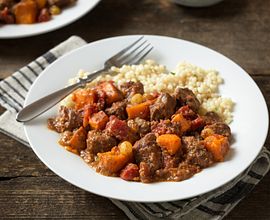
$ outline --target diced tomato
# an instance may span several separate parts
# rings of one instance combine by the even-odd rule
[[[191,120],[195,119],[197,116],[197,115],[188,105],[184,105],[186,106],[183,106],[179,109],[178,109],[176,113],[181,113],[186,119]]]
[[[138,181],[139,179],[139,169],[137,165],[132,163],[130,163],[121,171],[120,176],[121,178],[127,181]]]
[[[0,10],[0,21],[2,21],[7,24],[13,24],[15,23],[15,19],[14,17],[10,12],[8,8],[9,7],[5,7],[1,12]]]
[[[48,9],[47,8],[43,8],[40,12],[39,16],[38,17],[38,22],[46,22],[50,20],[51,18],[51,14],[50,14]]]
[[[110,119],[106,126],[106,131],[107,129],[108,133],[114,136],[120,140],[128,140],[129,133],[129,129],[130,129],[125,121],[119,119],[115,116],[110,116]]]
[[[196,130],[204,125],[204,121],[202,117],[200,116],[197,117],[197,118],[191,121],[191,130],[194,130],[192,131]]]

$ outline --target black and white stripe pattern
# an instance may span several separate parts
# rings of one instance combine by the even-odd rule
[[[44,69],[52,62],[57,58],[49,51],[45,54],[21,69],[16,72],[11,76],[5,79],[0,82],[0,90],[1,94],[0,99],[0,104],[8,110],[18,112],[23,106],[26,95],[29,89],[34,81],[42,71]],[[53,60],[51,57],[55,57]],[[50,57],[49,59],[46,58]]]
[[[146,219],[181,219],[185,220],[194,219],[221,219],[229,213],[255,186],[265,175],[269,171],[270,157],[270,152],[264,147],[257,158],[248,169],[232,181],[218,189],[198,197],[179,201],[159,203],[140,203],[124,202],[116,200],[111,201],[125,212],[127,216],[131,219],[145,220]],[[51,63],[65,53],[77,47],[84,45],[85,43],[81,38],[75,37],[71,38],[29,64],[0,82],[0,104],[12,112],[5,112],[0,118],[0,131],[20,141],[25,145],[29,145],[23,133],[22,125],[15,121],[15,114],[23,105],[27,93],[30,87],[39,74]]]
[[[26,95],[28,91],[32,84],[38,76],[44,69],[58,58],[68,52],[74,49],[87,44],[84,40],[76,36],[72,36],[67,40],[56,47],[52,49],[29,64],[19,70],[13,74],[9,77],[5,79],[0,82],[0,104],[10,111],[14,112],[18,112],[23,106]]]

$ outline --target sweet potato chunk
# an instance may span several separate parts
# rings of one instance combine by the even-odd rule
[[[177,135],[173,134],[165,134],[158,136],[157,141],[160,147],[167,149],[167,150],[169,153],[169,154],[173,155],[180,149],[181,145],[181,140]]]
[[[172,116],[172,122],[177,123],[179,123],[181,127],[181,132],[183,133],[187,131],[191,128],[191,121],[186,119],[181,113],[177,114],[176,114]]]
[[[123,99],[123,95],[120,90],[119,91],[113,83],[114,82],[103,82],[97,86],[97,89],[100,89],[105,92],[106,96],[106,103],[109,105],[113,103],[114,102],[121,101]]]
[[[69,142],[70,147],[77,150],[78,151],[84,150],[86,147],[86,141],[87,133],[83,127],[80,127],[79,129],[75,131],[72,137]]]
[[[84,108],[84,106],[88,105],[92,105],[96,100],[96,95],[94,91],[90,89],[80,89],[76,91],[72,94],[72,100],[75,104],[75,109],[79,110]]]
[[[105,112],[101,111],[97,112],[99,113],[94,113],[94,114],[90,116],[89,121],[90,127],[93,129],[100,130],[104,129],[106,125],[109,120],[109,119]]]
[[[128,116],[129,119],[133,119],[138,117],[144,119],[149,119],[150,115],[150,111],[149,106],[155,101],[153,100],[149,100],[142,103],[135,105],[126,106],[128,107],[126,109]]]
[[[35,1],[31,0],[24,0],[15,5],[14,10],[15,19],[17,24],[32,24],[36,22],[38,7],[37,9],[37,4]]]
[[[121,144],[117,147],[113,147],[111,151],[103,153],[98,153],[98,162],[97,171],[98,171],[105,175],[113,175],[117,173],[131,161],[133,156],[132,153],[132,145],[129,143],[122,142],[124,143]]]
[[[44,8],[47,2],[47,0],[35,0],[37,4],[39,9],[40,9]]]
[[[61,139],[59,140],[59,144],[65,146],[65,149],[72,152],[76,154],[79,154],[82,149],[83,151],[86,147],[86,142],[87,134],[86,130],[82,127],[80,127],[80,128],[73,132],[69,131],[65,131],[62,135]]]
[[[209,136],[204,139],[204,144],[207,150],[211,152],[213,156],[215,161],[219,162],[224,161],[224,157],[225,157],[229,149],[229,143],[228,138],[221,135],[215,134]]]

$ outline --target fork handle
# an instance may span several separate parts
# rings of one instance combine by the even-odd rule
[[[84,87],[87,83],[91,81],[104,72],[107,68],[103,67],[105,68],[103,68],[88,75],[88,77],[84,79],[80,79],[79,82],[54,92],[30,104],[26,106],[20,110],[15,119],[19,122],[26,122],[31,120],[35,118],[48,110],[54,106],[58,103],[68,95],[77,89],[81,87]]]
[[[26,122],[31,120],[45,112],[51,108],[63,99],[69,94],[76,90],[78,88],[82,86],[81,81],[77,83],[69,86],[52,93],[30,104],[26,106],[22,109],[19,112],[16,117],[17,122]]]

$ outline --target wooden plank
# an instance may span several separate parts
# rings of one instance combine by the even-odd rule
[[[75,187],[59,178],[53,175],[54,176],[34,177],[20,177],[5,181],[0,181],[0,209],[1,217],[18,219],[27,218],[37,219],[38,218],[72,219],[116,219],[120,217],[126,219],[123,213],[107,199],[87,192]]]

